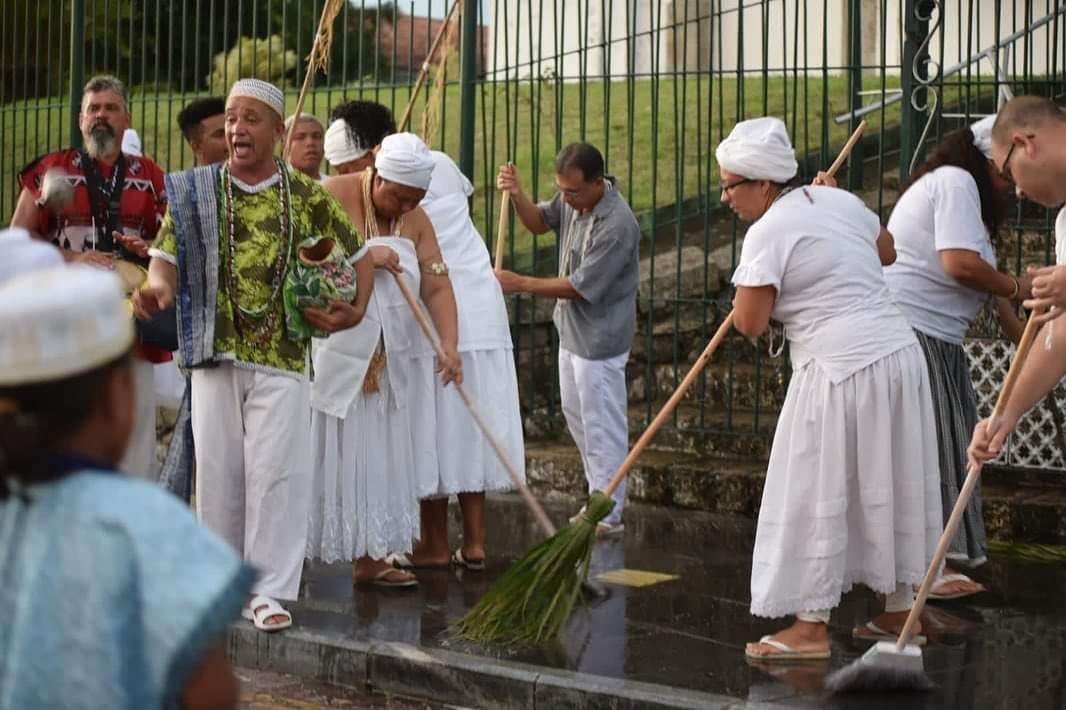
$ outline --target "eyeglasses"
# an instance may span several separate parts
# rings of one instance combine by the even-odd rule
[[[1009,168],[1009,163],[1015,150],[1019,144],[1013,141],[1002,164],[999,168],[1001,175],[1007,180],[1013,184],[1014,180]],[[1036,134],[1027,134],[1026,138],[1030,140],[1034,139]]]
[[[753,182],[753,180],[746,178],[742,178],[734,182],[727,184],[723,183],[719,185],[719,190],[723,193],[729,194],[731,196],[734,189],[739,186],[748,183]]]

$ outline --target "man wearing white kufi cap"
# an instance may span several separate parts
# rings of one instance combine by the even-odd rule
[[[963,346],[969,328],[987,302],[994,298],[1000,321],[1008,337],[1017,342],[1023,328],[1011,304],[1029,297],[1031,279],[998,270],[994,244],[1010,213],[1005,196],[1010,184],[991,160],[993,115],[945,135],[941,142],[913,172],[889,218],[888,229],[894,235],[898,259],[884,271],[894,299],[913,328],[923,350],[931,378],[939,446],[939,468],[929,471],[941,486],[944,521],[949,517],[967,474],[966,448],[978,419],[976,396],[970,375],[970,365]],[[986,560],[986,542],[980,487],[975,489],[958,532],[948,551],[948,563],[929,591],[932,599],[956,599],[980,593],[985,587],[957,570],[979,566]]]
[[[854,584],[861,583],[887,596],[886,613],[855,633],[885,638],[898,632],[913,601],[912,585],[923,578],[942,526],[938,482],[926,474],[936,463],[936,435],[927,370],[916,338],[885,285],[881,266],[894,258],[891,236],[858,197],[826,185],[789,189],[797,167],[784,123],[772,117],[739,123],[716,152],[721,174],[721,198],[740,218],[753,223],[745,235],[740,262],[735,272],[734,325],[745,336],[756,337],[766,330],[771,317],[784,324],[794,371],[775,433],[758,521],[751,581],[751,613],[769,618],[796,614],[794,625],[747,645],[747,656],[769,662],[830,657],[827,624],[831,610]]]
[[[453,288],[458,311],[459,349],[463,366],[464,388],[486,417],[513,465],[523,476],[525,456],[515,365],[506,305],[484,239],[471,220],[468,204],[474,188],[447,153],[430,149],[435,165],[429,187],[420,205],[434,228]],[[434,358],[426,357],[417,371],[425,383],[413,391],[414,428],[421,439],[436,439],[437,447],[423,446],[416,449],[422,537],[410,556],[394,556],[395,565],[442,566],[450,559],[477,570],[485,558],[484,491],[510,490],[514,485],[485,436],[481,435],[455,388],[436,383]],[[396,128],[388,107],[368,101],[352,101],[334,107],[326,142],[327,159],[339,173],[357,172],[374,162],[368,147],[379,145]],[[463,513],[462,547],[452,553],[447,540],[447,508],[450,495],[456,495]],[[461,447],[453,445],[458,440],[466,443]]]
[[[55,247],[40,240],[32,239],[28,231],[22,228],[17,227],[0,230],[0,284],[26,273],[64,264],[62,253]]]
[[[331,301],[328,310],[303,309],[302,316],[313,326],[328,333],[350,328],[362,320],[372,287],[372,268],[361,237],[338,204],[314,181],[275,158],[275,150],[283,132],[284,97],[277,87],[253,78],[235,82],[225,103],[228,161],[167,176],[171,206],[153,249],[148,283],[134,297],[139,318],[150,315],[177,299],[179,311],[179,351],[183,366],[191,371],[192,423],[196,464],[197,510],[202,520],[263,571],[244,615],[262,630],[277,630],[291,625],[291,616],[274,600],[297,598],[305,546],[309,500],[307,411],[309,388],[306,365],[309,341],[287,329],[282,289],[301,242],[316,235],[332,239],[355,263],[359,290],[354,302]]]
[[[462,381],[462,366],[457,350],[457,320],[455,299],[433,227],[419,205],[430,183],[435,164],[423,142],[410,133],[385,137],[373,165],[362,172],[329,178],[324,183],[366,235],[377,272],[374,291],[364,322],[346,333],[315,344],[313,355],[315,378],[312,388],[313,505],[307,551],[308,556],[329,561],[352,560],[354,582],[390,587],[410,587],[418,582],[410,572],[394,569],[385,559],[390,552],[408,553],[419,534],[417,464],[427,458],[414,452],[437,447],[436,437],[413,426],[413,388],[428,386],[417,371],[423,358],[433,353],[395,279],[404,279],[426,306],[440,338],[445,356],[437,365],[443,384]]]

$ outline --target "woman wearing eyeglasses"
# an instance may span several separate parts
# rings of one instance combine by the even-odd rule
[[[887,639],[898,633],[913,602],[912,585],[923,577],[942,528],[938,483],[924,473],[936,467],[935,425],[928,372],[913,330],[892,301],[881,267],[895,258],[891,236],[860,198],[827,186],[788,187],[798,168],[784,123],[773,117],[741,122],[716,151],[722,179],[722,200],[743,220],[753,222],[746,235],[735,276],[734,327],[751,338],[764,333],[771,317],[784,325],[794,371],[775,432],[757,528],[751,582],[751,613],[763,617],[797,616],[794,625],[747,645],[746,656],[764,662],[829,658],[828,624],[830,612],[856,583],[887,595],[886,612],[864,628]]]
[[[966,449],[978,418],[976,399],[963,343],[968,329],[988,299],[995,296],[1001,324],[1008,337],[1017,343],[1022,327],[1012,309],[1012,303],[1030,297],[1030,276],[1016,276],[997,270],[994,243],[1007,212],[1005,194],[1010,185],[991,160],[991,129],[996,116],[989,116],[971,126],[949,133],[923,164],[913,173],[889,219],[888,228],[896,240],[897,262],[885,268],[885,278],[896,302],[915,331],[926,357],[932,387],[938,440],[939,472],[944,521],[951,513],[966,475]],[[949,551],[947,565],[931,590],[931,599],[955,599],[979,593],[985,588],[957,570],[961,567],[975,568],[986,560],[986,539],[979,488],[975,492]]]

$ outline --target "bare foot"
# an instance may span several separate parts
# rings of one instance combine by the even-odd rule
[[[411,553],[406,556],[414,567],[423,568],[441,568],[449,566],[450,558],[450,553],[445,540],[445,546],[441,549],[424,544],[420,542],[415,545]]]
[[[353,563],[353,577],[356,584],[378,583],[386,585],[402,585],[417,581],[417,579],[412,573],[394,568],[383,560],[361,559]]]
[[[980,583],[970,579],[964,579],[948,581],[940,581],[952,575],[960,575],[958,571],[946,566],[945,567],[942,576],[935,581],[930,591],[938,596],[959,598],[976,594],[985,591],[986,588]]]
[[[464,542],[462,546],[462,555],[465,560],[472,563],[484,562],[485,556],[484,546],[480,545],[468,544]]]
[[[901,612],[885,612],[873,619],[872,623],[880,629],[897,637],[901,633],[910,611]],[[865,626],[853,628],[853,637],[872,640],[879,640],[876,632]],[[920,620],[915,626],[912,633],[912,638],[918,636],[923,629]]]
[[[796,621],[793,625],[771,636],[772,640],[785,644],[796,652],[815,652],[828,651],[830,647],[827,625],[820,623]],[[766,643],[758,642],[752,642],[747,645],[747,655],[763,658],[781,654],[782,651]]]

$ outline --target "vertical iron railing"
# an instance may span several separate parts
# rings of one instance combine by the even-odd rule
[[[787,124],[806,179],[828,163],[861,117],[871,126],[853,155],[845,182],[886,219],[914,156],[965,121],[993,110],[1002,88],[1059,97],[1066,93],[1064,0],[550,0],[465,0],[466,11],[451,34],[453,49],[442,96],[426,91],[417,103],[411,126],[417,131],[430,102],[440,100],[440,131],[433,144],[452,155],[474,182],[473,216],[484,237],[494,246],[497,166],[515,160],[532,197],[546,200],[554,193],[552,157],[564,143],[584,139],[600,147],[644,231],[639,331],[629,367],[634,425],[650,417],[693,359],[731,303],[729,279],[740,255],[745,227],[719,206],[714,148],[739,119],[772,113]],[[189,167],[192,157],[173,120],[184,104],[201,95],[220,94],[240,75],[257,75],[283,83],[292,110],[323,0],[0,0],[0,208],[10,217],[17,197],[16,172],[35,157],[78,141],[77,109],[84,80],[93,73],[113,72],[131,85],[133,121],[147,154],[169,171]],[[378,100],[400,113],[437,27],[417,12],[441,20],[455,0],[350,0],[338,18],[329,72],[317,78],[306,108],[324,120],[336,103],[355,98]],[[748,453],[771,431],[788,372],[786,359],[767,357],[764,347],[734,337],[677,413],[672,427],[679,445]],[[551,303],[526,297],[512,299],[511,308],[525,417],[541,431],[561,430]],[[1015,267],[1052,258],[1049,214],[1021,204],[999,253]],[[529,235],[512,218],[506,256],[509,269],[549,275],[558,267],[558,245],[554,235]],[[1022,236],[1036,233],[1045,239],[1035,251]]]

